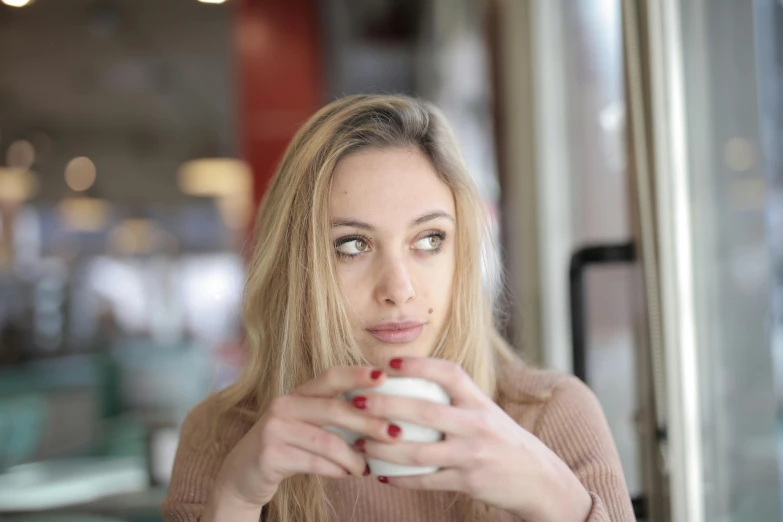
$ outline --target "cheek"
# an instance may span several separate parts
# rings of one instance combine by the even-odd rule
[[[370,297],[370,288],[365,279],[365,274],[360,270],[358,266],[349,264],[339,264],[337,270],[338,280],[340,285],[341,295],[346,306],[346,311],[352,319],[356,319],[358,315],[358,311],[366,307],[365,303]]]
[[[452,300],[453,284],[453,274],[443,274],[442,278],[439,282],[440,284],[437,295],[438,297],[438,303],[441,308],[448,308]]]
[[[428,270],[426,275],[422,279],[425,283],[427,288],[426,297],[428,305],[435,310],[430,314],[434,317],[441,317],[449,309],[452,298],[453,286],[454,268],[451,263],[440,264],[435,270]]]

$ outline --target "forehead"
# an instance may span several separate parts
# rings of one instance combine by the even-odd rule
[[[425,213],[435,210],[442,210],[454,215],[454,199],[450,188],[442,181],[424,153],[413,149],[389,148],[385,149],[371,149],[348,155],[338,162],[333,177],[330,197],[331,218],[359,218],[378,226],[389,225],[397,222],[406,224]]]

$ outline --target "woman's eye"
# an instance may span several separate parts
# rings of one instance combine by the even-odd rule
[[[360,239],[347,239],[349,240],[340,243],[336,246],[337,252],[344,255],[357,255],[367,251],[368,247],[368,243],[364,240]]]
[[[443,240],[442,236],[438,234],[434,234],[429,236],[428,236],[421,239],[416,242],[416,248],[420,250],[436,250],[440,247]]]

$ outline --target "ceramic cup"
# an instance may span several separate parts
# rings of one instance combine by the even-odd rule
[[[389,377],[382,385],[372,388],[352,390],[344,394],[343,399],[350,402],[355,396],[374,394],[417,398],[443,404],[450,404],[450,399],[443,388],[436,383],[419,378]],[[437,467],[422,467],[410,466],[387,462],[375,459],[368,459],[370,471],[377,476],[404,476],[421,475],[437,471]],[[388,419],[402,429],[402,440],[408,442],[417,442],[428,443],[441,441],[443,434],[433,429],[411,423]],[[361,435],[332,425],[325,428],[335,433],[352,445]]]

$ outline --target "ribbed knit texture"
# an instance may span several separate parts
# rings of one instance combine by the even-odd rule
[[[586,522],[630,522],[635,520],[618,455],[602,410],[593,393],[576,378],[521,366],[505,370],[501,379],[498,404],[524,428],[535,435],[565,462],[574,472],[591,496],[594,504]],[[209,497],[214,479],[226,455],[250,428],[249,423],[238,416],[219,428],[222,442],[205,448],[215,416],[215,401],[209,398],[196,407],[188,416],[183,425],[171,483],[162,511],[166,522],[197,522]],[[327,494],[340,522],[461,522],[458,504],[453,504],[454,494],[405,490],[384,485],[371,478],[350,478],[332,482]],[[497,512],[495,522],[510,522],[520,520],[510,514]]]

